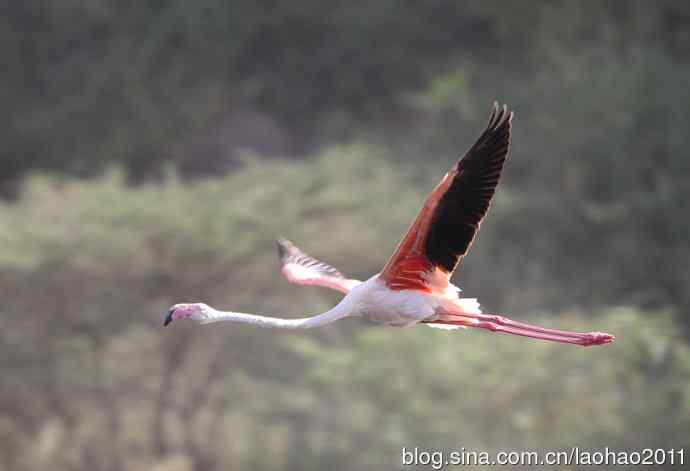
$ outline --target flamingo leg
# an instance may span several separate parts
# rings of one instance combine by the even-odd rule
[[[445,313],[441,319],[425,322],[453,325],[459,325],[484,329],[548,341],[586,346],[598,345],[613,342],[614,336],[607,333],[597,332],[578,332],[546,328],[513,320],[500,315],[490,314],[480,314],[451,312],[453,313]]]

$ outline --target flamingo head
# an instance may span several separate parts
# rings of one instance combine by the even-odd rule
[[[172,306],[168,311],[163,324],[165,326],[176,320],[189,318],[193,320],[200,321],[207,318],[207,314],[211,307],[203,303],[180,303]]]

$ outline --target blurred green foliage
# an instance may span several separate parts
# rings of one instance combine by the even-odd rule
[[[303,147],[350,135],[360,128],[368,129],[373,123],[404,124],[408,113],[406,96],[431,81],[437,85],[436,98],[458,103],[447,83],[438,82],[438,76],[463,66],[473,72],[470,91],[481,99],[482,109],[494,98],[506,99],[526,115],[550,116],[557,124],[565,104],[558,102],[584,98],[569,93],[573,86],[587,87],[590,74],[609,64],[625,63],[640,53],[666,56],[671,68],[645,70],[663,80],[674,80],[676,67],[690,54],[690,9],[685,2],[632,0],[589,3],[550,1],[506,4],[502,1],[337,1],[257,2],[249,0],[187,2],[180,0],[146,2],[130,1],[49,2],[30,0],[5,4],[0,20],[5,71],[0,78],[0,98],[2,102],[2,194],[9,195],[18,175],[39,167],[79,175],[99,173],[108,162],[122,162],[134,182],[159,175],[162,162],[182,160],[175,148],[222,120],[225,115],[249,106],[272,115]],[[624,78],[609,76],[610,80],[594,84],[600,96]],[[659,93],[684,92],[688,87],[656,89],[653,80],[646,83]],[[587,61],[589,55],[598,59],[597,65]],[[650,119],[651,127],[663,126]],[[620,112],[635,112],[627,107]]]
[[[338,147],[303,162],[274,164],[247,156],[244,169],[222,179],[189,183],[171,176],[165,184],[128,189],[118,171],[90,183],[35,175],[20,202],[0,207],[0,285],[5,297],[0,318],[3,383],[0,399],[6,417],[0,424],[4,468],[17,469],[222,469],[229,465],[262,469],[320,469],[326,463],[338,469],[398,466],[402,446],[490,450],[610,446],[622,449],[681,446],[690,430],[690,352],[671,313],[620,307],[583,315],[569,310],[558,316],[534,313],[526,300],[516,317],[579,330],[597,329],[614,332],[619,339],[611,345],[586,349],[476,331],[441,332],[423,327],[400,329],[377,327],[353,320],[306,333],[271,331],[240,325],[199,326],[182,323],[164,330],[160,324],[167,306],[174,302],[204,300],[215,306],[294,317],[327,309],[340,295],[323,289],[291,286],[280,276],[272,238],[282,233],[352,276],[365,277],[379,269],[396,242],[388,235],[402,233],[425,193],[413,184],[414,178],[371,146]],[[496,210],[510,220],[511,207],[498,201]],[[489,295],[484,306],[490,311],[501,304]],[[508,297],[519,297],[519,288],[507,286]]]
[[[0,310],[0,468],[12,470],[81,470],[358,469],[399,467],[402,447],[493,450],[579,447],[631,449],[686,446],[690,430],[689,272],[690,126],[690,3],[674,1],[529,2],[424,0],[363,2],[133,1],[48,2],[31,0],[6,4],[0,17],[0,44],[6,69],[0,76],[0,198]],[[613,332],[618,341],[605,347],[584,349],[474,331],[440,332],[427,328],[391,329],[349,321],[307,333],[268,331],[240,325],[160,327],[164,311],[174,302],[202,300],[218,307],[290,317],[323,311],[339,300],[337,292],[289,285],[279,274],[272,240],[282,235],[353,277],[366,278],[380,269],[437,179],[478,136],[494,98],[516,110],[510,159],[488,218],[455,280],[487,310],[565,328]]]

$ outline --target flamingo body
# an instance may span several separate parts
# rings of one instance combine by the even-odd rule
[[[349,304],[358,315],[372,322],[393,326],[409,326],[434,317],[442,302],[441,298],[420,290],[394,290],[388,287],[378,274],[353,289],[342,301]]]
[[[495,103],[487,127],[473,146],[446,174],[427,197],[420,211],[382,271],[363,282],[345,277],[335,268],[308,255],[289,241],[282,239],[277,240],[282,273],[293,283],[327,287],[345,293],[345,297],[329,311],[311,317],[291,319],[217,310],[203,303],[176,304],[169,310],[164,326],[177,319],[189,318],[202,323],[233,321],[268,327],[292,329],[318,327],[346,317],[361,317],[373,322],[390,326],[408,326],[422,324],[445,329],[472,327],[549,341],[587,346],[608,343],[615,339],[612,335],[599,332],[583,333],[537,326],[513,320],[501,315],[482,313],[475,298],[459,298],[460,290],[450,282],[451,276],[467,253],[489,207],[508,154],[513,113]]]

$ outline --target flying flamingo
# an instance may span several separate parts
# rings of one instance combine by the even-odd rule
[[[612,342],[615,336],[599,332],[584,333],[541,327],[512,320],[501,315],[482,313],[476,298],[459,298],[459,289],[450,282],[451,275],[468,250],[488,209],[508,153],[513,113],[494,103],[488,125],[477,141],[443,178],[427,197],[421,210],[383,270],[366,281],[345,278],[334,268],[309,256],[284,238],[278,241],[283,273],[289,281],[300,284],[322,286],[338,290],[347,294],[336,306],[324,313],[307,318],[289,319],[217,310],[203,303],[175,304],[168,312],[164,322],[166,326],[174,320],[189,318],[203,324],[221,321],[235,321],[266,327],[294,329],[319,327],[346,317],[359,316],[375,322],[392,326],[408,326],[421,323],[433,327],[448,329],[472,327],[549,341],[589,346]]]

